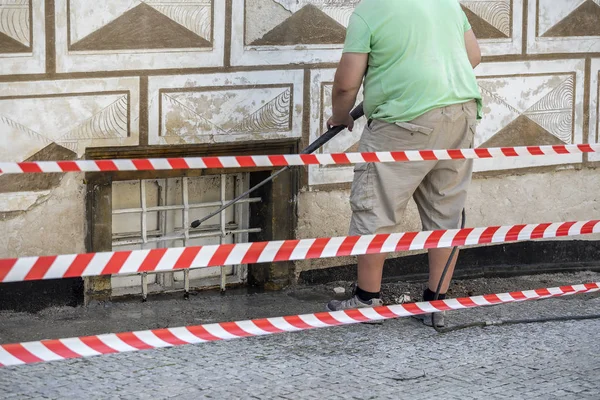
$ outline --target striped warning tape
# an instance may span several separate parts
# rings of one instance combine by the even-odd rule
[[[0,259],[0,282],[11,282],[134,273],[168,271],[182,269],[324,258],[438,248],[552,238],[600,233],[600,220],[586,221],[489,227],[360,236],[248,243],[176,248],[35,257]]]
[[[19,163],[9,162],[0,162],[0,173],[11,174],[39,173],[91,172],[170,170],[225,168],[279,167],[290,166],[317,165],[344,165],[368,162],[400,162],[442,160],[506,158],[533,156],[564,155],[600,152],[600,144],[580,144],[575,145],[540,146],[441,150],[432,150],[359,153],[313,154],[256,156],[193,157],[183,158],[103,160],[55,161],[23,162]]]
[[[597,292],[600,288],[600,282],[587,284],[549,288],[455,299],[340,311],[223,323],[112,334],[63,339],[0,345],[0,366],[11,366],[101,355],[153,349],[208,342],[307,330],[311,329],[355,324],[363,322],[405,317],[434,312],[463,309],[586,293]]]

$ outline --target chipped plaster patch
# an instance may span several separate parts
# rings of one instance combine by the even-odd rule
[[[0,195],[0,212],[12,212],[27,211],[37,204],[39,202],[47,198],[52,191],[37,191],[35,192],[4,193]]]

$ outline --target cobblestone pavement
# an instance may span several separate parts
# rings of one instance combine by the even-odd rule
[[[466,329],[442,335],[409,318],[389,321],[380,326],[359,325],[206,344],[0,369],[0,399],[165,399],[239,399],[505,399],[600,399],[600,339],[600,320],[541,323]],[[568,298],[507,305],[448,313],[451,323],[531,317],[600,313],[600,296],[576,296]]]

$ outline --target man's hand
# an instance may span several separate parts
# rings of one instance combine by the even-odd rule
[[[348,130],[352,132],[354,127],[354,120],[350,114],[347,114],[346,117],[340,120],[337,120],[333,117],[330,118],[327,123],[327,129],[331,129],[338,126],[342,126],[347,127]]]

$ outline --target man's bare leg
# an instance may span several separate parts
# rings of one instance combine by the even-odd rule
[[[378,293],[381,289],[381,285],[384,263],[387,257],[387,254],[371,254],[358,257],[358,287],[367,292]]]
[[[429,249],[429,289],[434,293],[437,289],[444,269],[453,249]],[[440,292],[440,294],[446,294],[449,288],[457,261],[459,252],[458,250],[449,268]]]

